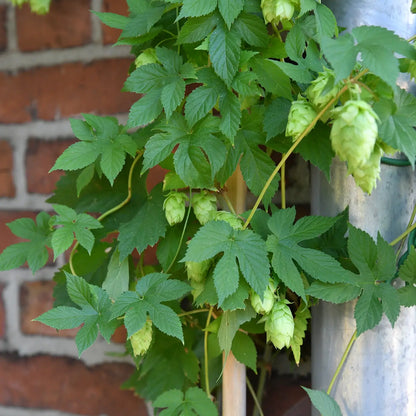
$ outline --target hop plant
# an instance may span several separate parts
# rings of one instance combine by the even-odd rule
[[[185,263],[188,279],[192,281],[197,282],[199,283],[204,281],[207,274],[211,265],[212,259],[208,259],[200,262],[186,261]]]
[[[309,100],[315,107],[317,111],[321,111],[331,100],[335,98],[335,97],[339,91],[339,84],[334,85],[335,75],[333,71],[325,68],[324,72],[319,73],[318,77],[313,81],[307,89],[305,93]],[[320,118],[324,122],[328,121],[329,116],[330,112],[329,110]],[[332,88],[328,89],[331,84]]]
[[[50,4],[50,0],[30,0],[30,6],[32,11],[38,14],[46,14],[49,12]]]
[[[213,219],[217,211],[217,207],[216,203],[217,201],[215,195],[212,194],[205,190],[192,196],[192,205],[194,213],[201,225],[205,224],[209,221]]]
[[[226,211],[217,211],[214,218],[215,221],[225,221],[235,229],[241,229],[243,228],[243,224],[241,220],[236,216],[230,212]]]
[[[317,114],[313,106],[308,101],[304,100],[298,100],[292,102],[288,117],[288,122],[286,128],[286,136],[291,136],[295,140],[299,137],[315,118]]]
[[[351,100],[346,102],[343,106],[336,109],[333,112],[335,119],[332,126],[330,136],[332,147],[340,160],[347,161],[350,170],[355,170],[360,166],[365,164],[372,154],[376,141],[378,133],[378,128],[377,124],[378,116],[367,102],[360,100]]]
[[[147,320],[144,326],[130,337],[130,341],[132,346],[134,355],[139,356],[145,354],[149,348],[152,340],[152,320]]]
[[[265,321],[265,328],[267,336],[267,340],[272,342],[276,349],[281,349],[284,347],[289,347],[294,333],[294,320],[290,308],[286,305],[290,302],[286,300],[282,300],[275,303],[272,310]]]
[[[348,171],[351,173],[357,185],[366,193],[371,194],[372,190],[376,187],[377,178],[378,180],[380,177],[380,162],[383,151],[382,147],[376,144],[372,153],[366,163],[362,165],[353,168]]]
[[[188,198],[183,192],[171,191],[166,198],[163,205],[163,209],[165,210],[165,215],[168,222],[171,226],[181,222],[184,218],[185,212],[185,202]]]
[[[156,54],[156,50],[153,48],[147,48],[140,54],[139,54],[135,60],[135,65],[137,68],[144,65],[153,63],[157,63],[158,61]]]
[[[251,291],[250,296],[251,305],[256,312],[263,315],[267,315],[272,309],[275,302],[275,294],[276,286],[273,280],[270,279],[267,287],[264,293],[263,302],[257,292]]]
[[[265,22],[270,23],[278,24],[282,20],[288,20],[292,18],[294,14],[295,10],[300,4],[300,0],[261,0],[261,6]]]

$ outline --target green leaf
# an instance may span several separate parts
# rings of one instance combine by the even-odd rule
[[[78,197],[79,197],[82,191],[92,180],[94,176],[95,171],[95,167],[94,164],[92,164],[84,168],[77,178],[76,182],[77,196]]]
[[[399,277],[404,281],[412,285],[416,284],[416,251],[414,247],[412,247],[409,251],[409,253],[406,259],[399,269]]]
[[[187,19],[181,28],[178,37],[178,44],[194,43],[201,41],[207,37],[213,30],[217,23],[217,19],[213,13],[209,15]]]
[[[218,416],[218,411],[215,405],[207,396],[205,392],[201,389],[197,387],[191,387],[186,391],[185,395],[185,399],[196,413],[197,415],[204,416]]]
[[[120,37],[123,38],[132,38],[147,34],[152,28],[161,18],[165,10],[165,5],[160,6],[152,5],[148,1],[144,2],[140,2],[137,10],[135,10],[130,6],[131,11],[128,22],[123,31]]]
[[[279,67],[287,76],[291,78],[295,81],[299,83],[309,83],[313,80],[313,76],[309,70],[306,65],[304,65],[301,61],[296,65],[290,63],[278,61],[270,61],[275,65]]]
[[[21,266],[26,260],[33,274],[47,263],[48,257],[48,252],[46,247],[51,245],[50,241],[52,232],[49,225],[50,216],[46,212],[41,212],[36,217],[36,222],[29,218],[21,218],[6,224],[14,234],[19,237],[31,241],[17,243],[6,247],[0,255],[0,270],[10,270]]]
[[[233,79],[237,72],[239,63],[241,50],[240,48],[241,44],[241,40],[237,33],[233,30],[229,31],[224,24],[219,24],[212,33],[209,39],[209,50],[210,56],[214,70],[225,83],[229,86],[231,85]]]
[[[75,328],[81,325],[84,321],[84,315],[82,310],[76,308],[64,306],[59,306],[48,311],[33,320],[37,321],[54,328],[58,330],[69,329]]]
[[[145,125],[155,120],[159,116],[162,111],[163,107],[161,103],[161,90],[155,90],[148,93],[142,97],[135,103],[131,107],[129,112],[128,127],[137,127]]]
[[[175,81],[166,85],[162,90],[161,97],[161,101],[166,114],[166,118],[169,119],[172,114],[176,109],[182,101],[185,95],[185,81],[181,78],[178,77]]]
[[[301,349],[307,328],[308,324],[308,320],[312,317],[308,306],[302,301],[296,311],[294,321],[294,333],[292,338],[290,342],[290,346],[292,350],[296,364],[299,366],[301,354]]]
[[[337,220],[337,218],[313,217],[304,217],[292,226],[296,212],[294,208],[284,209],[275,212],[268,222],[268,226],[272,233],[267,240],[267,250],[273,253],[272,261],[272,265],[278,276],[288,287],[300,296],[306,301],[306,297],[303,280],[299,271],[294,261],[306,272],[319,281],[334,283],[352,283],[352,278],[351,273],[341,267],[341,266],[335,259],[328,255],[317,250],[303,247],[299,245],[300,241],[311,239],[327,231]]]
[[[317,390],[313,390],[302,386],[302,387],[306,392],[311,400],[316,409],[324,416],[342,416],[341,410],[340,410],[339,406],[333,398],[326,393],[322,391]]]
[[[148,197],[141,206],[137,207],[137,213],[127,222],[120,226],[118,239],[119,243],[120,261],[124,260],[135,248],[140,254],[149,246],[155,245],[159,239],[165,235],[167,224],[163,211],[163,204],[164,198],[162,192],[161,185],[154,188]]]
[[[208,14],[215,10],[217,6],[217,0],[184,0],[180,13],[178,18],[203,16]]]
[[[383,306],[383,311],[389,320],[392,326],[393,327],[400,313],[400,302],[398,292],[391,284],[387,283],[381,283],[377,288],[377,295],[381,298],[382,308]]]
[[[205,117],[208,113],[215,105],[217,103],[218,97],[217,91],[213,88],[208,86],[201,86],[192,91],[187,98],[185,106],[185,117],[191,127],[198,121]]]
[[[312,283],[310,287],[306,290],[306,294],[317,298],[325,301],[337,304],[347,302],[357,298],[360,294],[362,290],[358,287],[344,283],[337,283],[333,284],[316,281]]]
[[[324,37],[328,37],[330,38],[334,36],[338,36],[338,28],[336,19],[334,15],[330,9],[326,6],[322,4],[316,4],[316,8],[314,13],[316,21],[316,26],[319,37],[318,39],[322,39]]]
[[[288,117],[291,105],[291,101],[287,100],[286,98],[278,97],[273,100],[266,108],[264,119],[264,130],[267,134],[267,141],[276,136],[284,132],[286,128]]]
[[[397,291],[398,291],[399,300],[401,305],[407,307],[412,307],[416,305],[416,286],[411,285],[407,285],[407,286],[399,288]]]
[[[107,292],[112,299],[116,299],[124,292],[128,290],[129,284],[129,262],[127,257],[121,261],[120,256],[118,249],[116,249],[113,253],[110,260],[106,276],[102,286]]]
[[[242,332],[237,332],[235,335],[233,340],[231,349],[236,359],[241,363],[252,369],[257,374],[257,351],[254,343],[252,339],[246,334]]]
[[[206,224],[198,231],[190,242],[185,256],[184,261],[195,261],[197,262],[211,258],[222,252],[224,253],[214,270],[214,278],[220,305],[225,298],[233,293],[237,290],[239,277],[238,270],[240,270],[244,278],[253,289],[258,293],[264,293],[268,283],[269,275],[269,264],[264,242],[258,235],[249,230],[234,230],[229,224],[222,221],[213,221]],[[238,268],[231,265],[236,258],[238,261]],[[227,271],[227,266],[233,267]]]
[[[58,214],[54,219],[54,225],[60,225],[63,227],[56,229],[52,235],[51,243],[54,253],[54,258],[61,254],[71,246],[74,238],[74,234],[79,244],[83,247],[90,253],[95,242],[95,238],[93,234],[90,230],[102,228],[102,224],[90,215],[82,213],[78,215],[73,209],[63,205],[54,204],[53,207]]]
[[[104,24],[112,28],[119,29],[124,29],[129,21],[129,18],[125,16],[116,14],[115,13],[101,12],[96,11],[92,10],[91,12],[95,14]]]
[[[357,336],[369,329],[374,328],[380,321],[382,317],[383,311],[382,306],[377,297],[375,293],[376,291],[375,286],[367,284],[359,298],[354,310],[354,315],[357,325]]]
[[[261,18],[257,16],[243,12],[237,18],[234,23],[233,28],[240,37],[244,41],[248,44],[255,47],[266,47],[269,39],[266,26]]]
[[[244,0],[218,0],[218,8],[228,28],[229,29],[237,17],[243,9],[244,5]]]
[[[221,119],[220,128],[223,133],[233,142],[236,134],[239,127],[242,114],[241,115],[240,104],[238,98],[231,91],[227,91],[227,94],[221,98],[219,103],[221,115]]]

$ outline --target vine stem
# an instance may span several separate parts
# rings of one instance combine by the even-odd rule
[[[207,328],[209,325],[211,318],[213,310],[213,307],[211,306],[208,313],[205,329],[204,340],[204,359],[205,381],[205,388],[208,398],[211,398],[210,394],[209,381],[208,359],[208,333]]]
[[[261,406],[251,383],[247,376],[246,379],[246,383],[249,390],[252,396],[256,408],[259,413],[260,416],[264,416],[264,414],[261,408]]]
[[[357,330],[355,330],[344,352],[335,372],[332,378],[328,388],[327,390],[327,394],[329,395],[337,378],[339,374],[353,345],[357,337]]]
[[[399,242],[406,237],[409,233],[415,229],[416,229],[416,223],[415,223],[409,227],[400,235],[394,240],[389,244],[392,246],[393,246]]]
[[[191,315],[205,312],[209,312],[209,309],[196,309],[198,310],[194,310],[185,312],[178,314],[178,317],[188,316]]]
[[[357,82],[359,78],[360,78],[368,72],[368,69],[362,71],[354,77],[350,79],[344,81],[345,84],[340,90],[334,98],[329,101],[300,135],[285,154],[282,155],[282,158],[266,182],[255,203],[243,227],[243,230],[247,228],[251,221],[267,190],[275,177],[286,161],[303,139],[313,129],[320,118],[330,109],[332,105],[338,101],[342,94],[348,90],[350,82],[351,83]]]
[[[129,171],[128,180],[127,196],[121,203],[110,209],[97,218],[98,221],[103,221],[106,217],[119,210],[126,205],[131,200],[132,194],[132,182],[133,172],[136,165],[140,159],[144,152],[143,150],[137,152],[135,159],[134,159]],[[80,243],[77,241],[71,251],[69,259],[69,264],[70,270],[73,275],[77,275],[76,274],[73,264],[73,258],[77,249]]]

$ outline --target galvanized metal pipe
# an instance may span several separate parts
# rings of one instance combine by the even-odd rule
[[[403,308],[393,329],[385,317],[376,328],[363,334],[357,339],[331,393],[340,405],[344,416],[416,416],[416,308]],[[312,213],[322,215],[335,215],[349,205],[351,223],[365,230],[375,238],[378,230],[387,241],[391,241],[405,229],[416,201],[416,173],[409,167],[382,166],[381,179],[371,196],[365,195],[347,174],[345,164],[337,162],[331,167],[331,184],[316,169],[312,173]],[[344,305],[335,305],[323,302],[313,310],[312,329],[312,388],[326,390],[347,344],[355,329],[353,313],[355,304],[351,302]],[[335,14],[340,25],[349,28],[361,25],[378,25],[393,30],[402,37],[410,37],[416,33],[415,17],[410,12],[410,0],[329,0],[325,2]],[[399,85],[409,90],[410,85],[404,78]]]

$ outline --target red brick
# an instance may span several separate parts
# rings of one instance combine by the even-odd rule
[[[3,140],[0,143],[0,197],[15,197],[15,187],[13,177],[13,152],[12,148],[8,142]]]
[[[0,99],[8,105],[0,107],[0,123],[18,123],[27,122],[35,119],[52,120],[75,115],[84,112],[94,112],[98,114],[112,114],[126,112],[138,98],[137,94],[120,92],[128,73],[128,69],[131,63],[131,59],[108,59],[93,62],[88,64],[76,63],[71,63],[50,67],[37,68],[12,74],[12,73],[0,73]]]
[[[75,329],[56,331],[55,329],[38,322],[31,321],[53,307],[53,290],[55,283],[51,281],[36,281],[34,282],[27,282],[23,283],[20,289],[20,323],[21,331],[25,334],[34,335],[32,334],[62,337],[74,337],[79,329]]]
[[[91,32],[90,1],[84,0],[53,0],[51,3],[50,13],[43,15],[38,15],[31,12],[30,7],[26,4],[22,7],[17,9],[16,15],[16,19],[18,42],[19,49],[25,52],[45,49],[73,47],[88,44],[91,40]]]
[[[6,49],[7,43],[6,20],[7,16],[7,8],[4,4],[3,6],[0,6],[0,51],[2,51]]]
[[[126,1],[114,0],[104,0],[103,6],[102,10],[105,12],[109,12],[118,14],[126,16],[128,15],[128,10]],[[122,30],[111,28],[103,24],[102,26],[103,36],[103,44],[112,44],[116,42]]]
[[[31,193],[48,194],[54,191],[56,182],[63,173],[62,171],[55,171],[48,173],[54,164],[57,158],[62,154],[65,149],[75,142],[75,140],[71,139],[51,141],[47,141],[35,138],[31,138],[28,142],[26,153],[26,169],[27,191]]]
[[[147,416],[145,403],[130,391],[120,391],[120,386],[132,373],[133,367],[127,364],[119,363],[110,363],[89,367],[75,359],[47,356],[40,356],[20,358],[15,355],[5,354],[0,357],[0,374],[8,376],[0,377],[0,404],[11,407],[15,406],[34,409],[47,409],[91,416],[103,414],[110,416]]]
[[[0,339],[4,337],[5,335],[6,327],[5,318],[6,320],[5,311],[5,307],[3,297],[4,284],[0,284]]]

